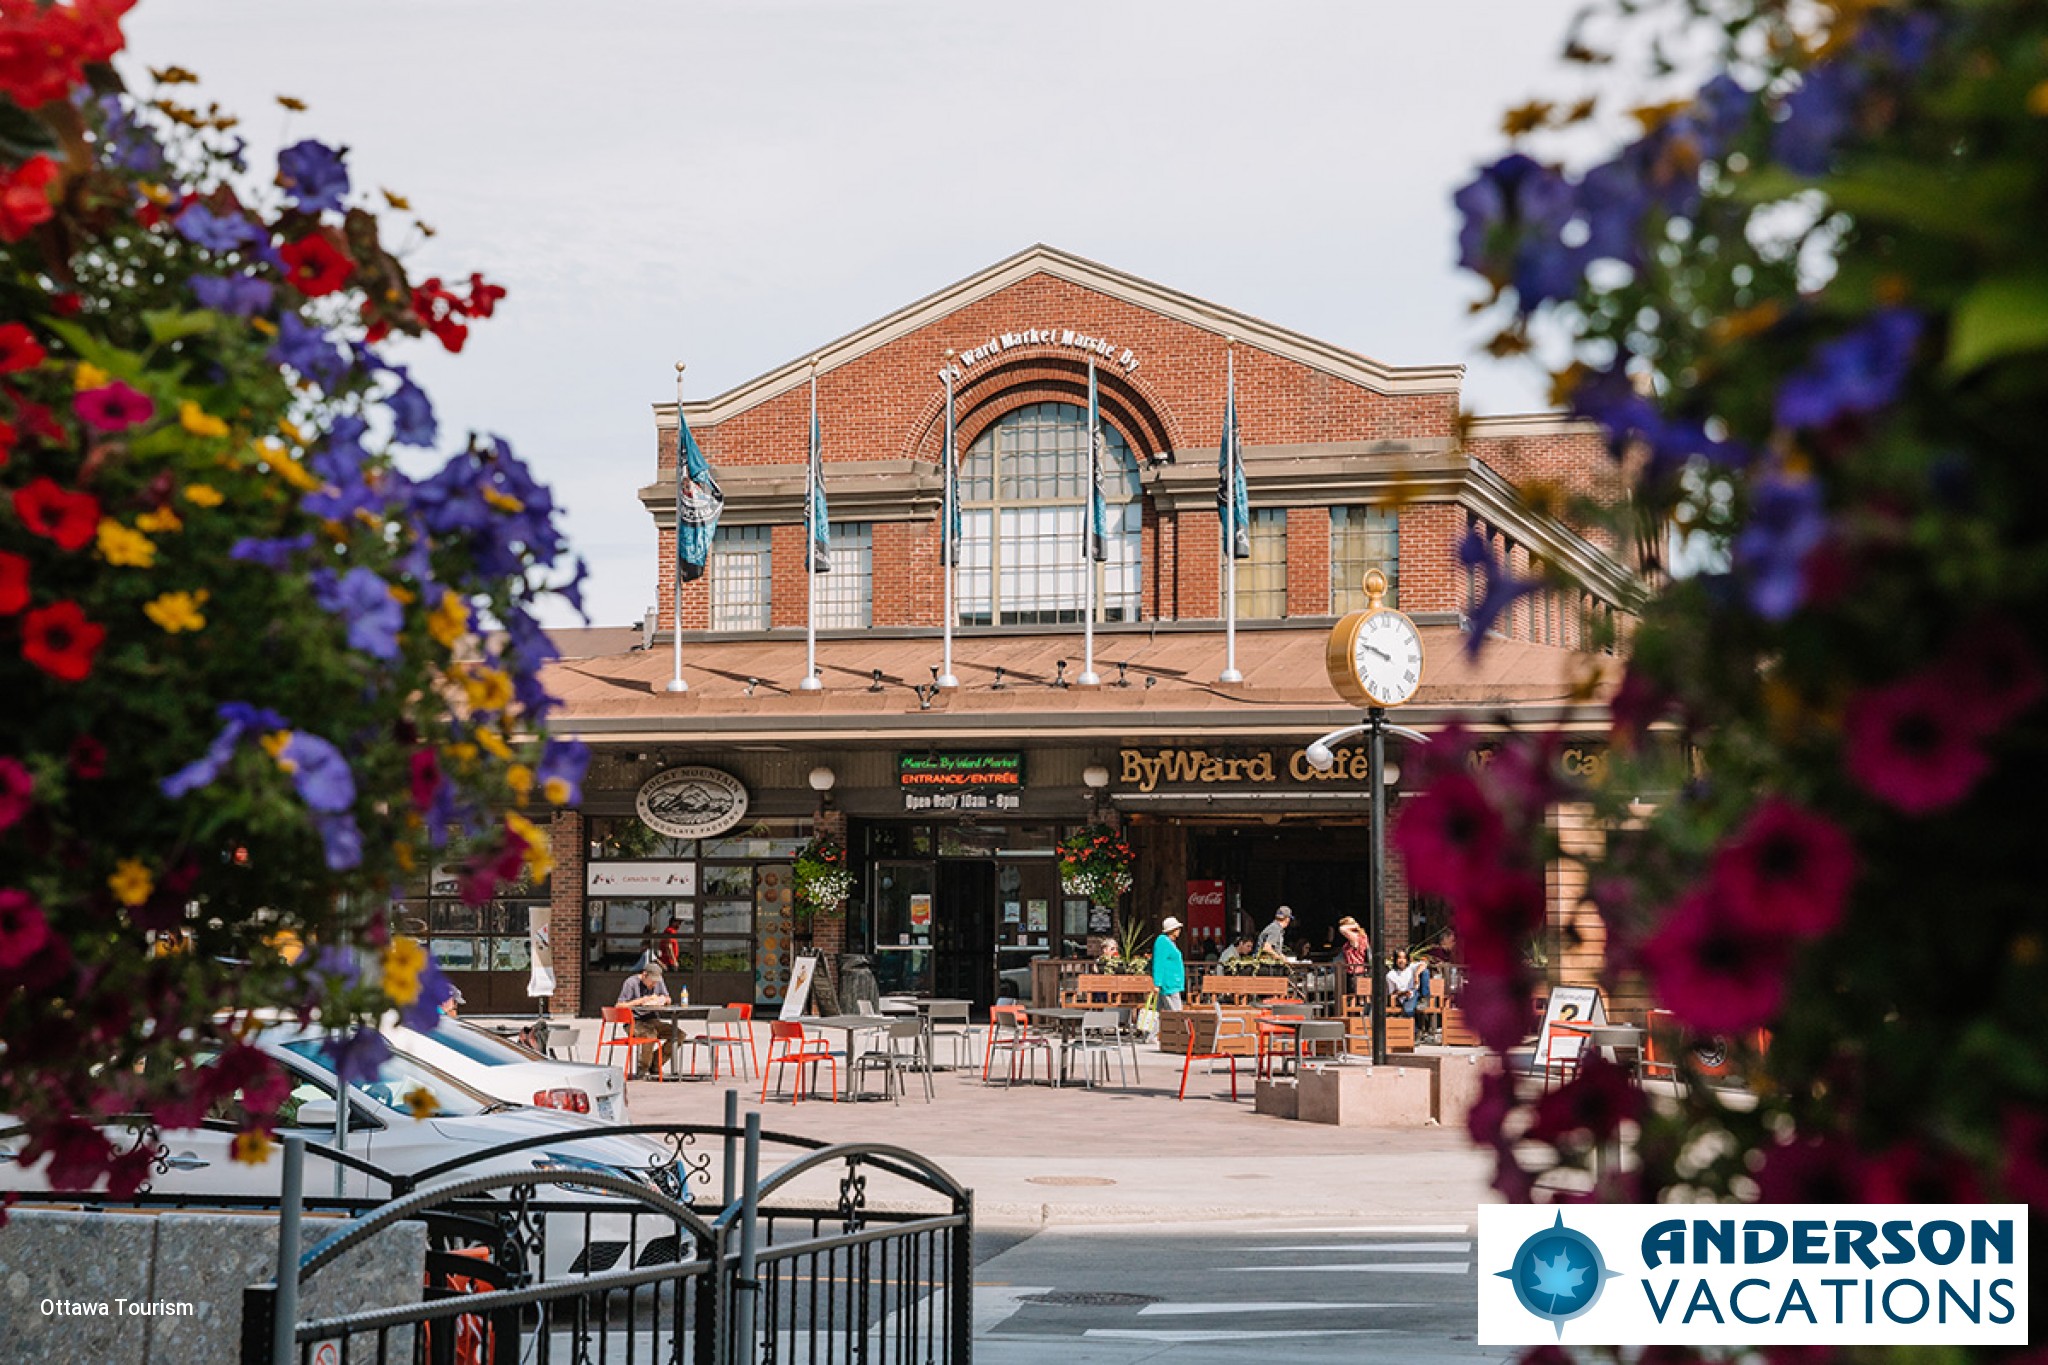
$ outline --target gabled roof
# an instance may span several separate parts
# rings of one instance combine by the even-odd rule
[[[683,404],[693,424],[714,424],[809,381],[809,363],[815,355],[823,371],[831,370],[1039,273],[1060,279],[1221,336],[1228,336],[1381,394],[1457,392],[1465,370],[1461,364],[1395,367],[1043,244],[1037,244],[711,399]],[[674,426],[675,403],[654,404],[658,429]]]

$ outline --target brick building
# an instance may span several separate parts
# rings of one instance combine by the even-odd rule
[[[1319,734],[1359,719],[1324,678],[1323,644],[1336,617],[1363,605],[1362,573],[1378,566],[1425,641],[1424,681],[1397,719],[1426,733],[1450,723],[1557,722],[1588,737],[1573,762],[1598,762],[1600,658],[1580,649],[1619,619],[1636,580],[1616,545],[1561,518],[1572,496],[1601,496],[1612,469],[1593,430],[1549,414],[1460,420],[1461,366],[1393,367],[1040,245],[683,412],[727,495],[707,574],[681,595],[681,694],[671,692],[677,408],[655,406],[656,457],[640,497],[656,527],[656,616],[641,647],[563,658],[549,680],[595,753],[582,808],[558,817],[552,896],[558,1008],[594,1014],[643,951],[658,951],[697,998],[779,1000],[790,962],[789,882],[794,851],[819,830],[846,838],[855,884],[851,914],[816,933],[872,952],[882,980],[986,1001],[1033,957],[1077,952],[1106,914],[1061,892],[1051,852],[1060,837],[1099,817],[1122,825],[1137,851],[1137,885],[1119,909],[1134,919],[1179,915],[1193,956],[1288,902],[1307,946],[1320,951],[1341,915],[1363,910],[1369,805],[1362,764],[1343,753],[1329,777],[1308,768],[1301,750]],[[1231,368],[1251,504],[1252,557],[1236,563],[1238,682],[1225,684],[1216,464]],[[1516,570],[1560,564],[1586,589],[1522,598],[1477,662],[1462,651],[1477,584],[1456,549],[1475,527]],[[819,691],[806,691],[803,496],[814,360],[835,571],[817,578]],[[947,365],[952,371],[963,524],[952,689],[937,689],[944,593],[939,527]],[[1107,446],[1108,558],[1083,569],[1088,361],[1094,358]],[[657,789],[662,802],[711,807],[696,839],[658,833],[636,814]],[[1390,872],[1387,948],[1435,933],[1432,907],[1410,903]],[[1095,657],[1100,686],[1078,686],[1088,572],[1099,574]],[[1564,943],[1577,896],[1560,882],[1554,917]],[[658,784],[679,766],[715,773]]]

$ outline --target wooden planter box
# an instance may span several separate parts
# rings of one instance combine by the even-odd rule
[[[1115,1006],[1139,1006],[1154,989],[1152,979],[1147,975],[1083,974],[1071,979],[1064,993],[1063,1004],[1083,1007],[1092,1005]]]
[[[1241,1003],[1286,996],[1290,987],[1286,976],[1248,976],[1209,972],[1203,978],[1197,997],[1202,1000],[1218,1000]]]
[[[1446,1006],[1443,1012],[1443,1042],[1450,1046],[1480,1046],[1480,1039],[1465,1021],[1461,1011],[1454,1006]]]
[[[1363,1003],[1355,1000],[1346,1008],[1347,1048],[1355,1056],[1370,1056],[1372,1049],[1372,1031],[1371,1020],[1365,1013]],[[1415,1021],[1407,1016],[1396,1013],[1388,1015],[1386,1027],[1388,1052],[1412,1051],[1416,1043]]]
[[[1215,1052],[1216,1016],[1214,1010],[1161,1011],[1158,1039],[1159,1051],[1183,1057],[1188,1052],[1191,1033],[1197,1052]],[[1236,1018],[1244,1020],[1244,1034],[1226,1037],[1224,1051],[1232,1055],[1255,1056],[1257,1048],[1257,1032],[1254,1022],[1259,1011],[1253,1009],[1225,1008],[1222,1014],[1227,1018]]]

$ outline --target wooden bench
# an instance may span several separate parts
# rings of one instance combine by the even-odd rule
[[[1062,992],[1060,1003],[1064,1006],[1079,1006],[1132,1007],[1141,1006],[1155,988],[1151,977],[1143,975],[1092,973],[1074,977]]]
[[[1347,1050],[1354,1055],[1370,1056],[1372,1051],[1371,1019],[1365,1012],[1364,1002],[1354,997],[1347,1003],[1345,1014]],[[1391,1052],[1412,1052],[1416,1044],[1415,1020],[1398,1013],[1390,1013],[1386,1022],[1387,1050]]]
[[[1175,1055],[1185,1055],[1190,1049],[1191,1038],[1195,1051],[1215,1052],[1216,1010],[1206,1008],[1161,1012],[1158,1036],[1158,1051]],[[1241,1033],[1226,1033],[1222,1050],[1235,1055],[1252,1056],[1256,1054],[1257,1035],[1256,1024],[1258,1010],[1224,1007],[1223,1017],[1243,1020]]]
[[[1195,998],[1203,1002],[1214,1001],[1239,1005],[1288,995],[1289,979],[1284,976],[1266,976],[1234,975],[1212,971],[1205,974]]]

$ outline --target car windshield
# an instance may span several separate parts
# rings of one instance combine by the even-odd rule
[[[425,1063],[396,1053],[382,1061],[374,1078],[351,1082],[351,1090],[376,1104],[399,1113],[419,1117],[454,1117],[480,1114],[497,1103]],[[284,1044],[287,1051],[331,1072],[333,1063],[324,1050],[324,1038],[301,1038]]]
[[[475,1063],[492,1067],[544,1060],[477,1026],[453,1021],[445,1021],[432,1032],[417,1035],[433,1044],[446,1048]]]

